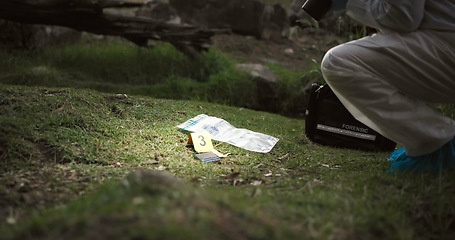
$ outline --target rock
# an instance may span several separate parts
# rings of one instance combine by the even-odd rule
[[[277,105],[276,100],[278,83],[278,79],[274,72],[267,67],[261,64],[238,64],[237,67],[238,69],[251,75],[254,80],[256,87],[256,91],[253,95],[253,100],[251,104],[250,108],[263,111],[276,112],[277,110]]]
[[[178,15],[175,9],[173,8],[169,5],[169,1],[163,0],[156,0],[154,1],[150,1],[138,10],[137,9],[136,15],[155,19],[164,21],[170,23],[177,24],[181,24],[181,19]]]
[[[269,4],[265,4],[257,0],[199,0],[195,1],[181,0],[170,0],[169,3],[177,12],[184,22],[195,25],[201,26],[207,28],[229,28],[234,33],[254,36],[260,39],[271,39],[276,40],[287,36],[289,29],[287,10],[278,4],[273,5]]]
[[[43,47],[50,46],[75,43],[82,37],[82,33],[69,28],[56,26],[37,25],[17,23],[5,20],[0,20],[0,47],[4,47],[10,49],[35,49]]]
[[[294,55],[294,50],[291,48],[286,48],[284,51],[284,53],[285,55],[290,56]]]

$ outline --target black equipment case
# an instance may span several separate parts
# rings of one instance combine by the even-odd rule
[[[371,151],[391,151],[395,149],[396,143],[386,138],[372,129],[355,119],[342,104],[327,84],[322,85],[313,82],[310,92],[308,106],[306,111],[305,128],[305,133],[308,138],[314,142],[335,147],[347,148]]]

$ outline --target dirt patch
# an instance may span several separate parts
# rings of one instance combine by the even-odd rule
[[[243,36],[234,34],[224,35],[217,35],[212,38],[214,47],[222,51],[227,53],[236,60],[249,63],[273,64],[280,65],[288,69],[298,71],[302,71],[308,68],[315,63],[319,63],[327,50],[343,42],[343,39],[335,34],[322,31],[316,32],[310,29],[307,30],[293,29],[290,38],[285,38],[277,40],[261,40],[251,36]]]

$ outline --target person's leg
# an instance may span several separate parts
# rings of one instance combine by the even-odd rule
[[[455,39],[455,33],[438,33],[425,31],[403,34],[379,34],[341,45],[330,50],[324,57],[321,67],[325,79],[349,111],[360,121],[387,137],[406,147],[408,156],[419,156],[433,152],[454,138],[455,132],[455,122],[427,105],[422,101],[433,102],[455,102],[455,58],[455,43],[450,39]]]

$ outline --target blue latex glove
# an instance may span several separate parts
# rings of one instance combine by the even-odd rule
[[[439,149],[429,154],[424,155],[416,157],[406,156],[405,148],[401,148],[395,151],[390,155],[389,160],[391,162],[391,166],[387,173],[402,172],[408,172],[431,173],[438,173],[444,171],[455,169],[455,138],[454,138]]]
[[[348,0],[332,0],[331,9],[329,10],[336,11],[342,10],[346,9],[346,7]]]

